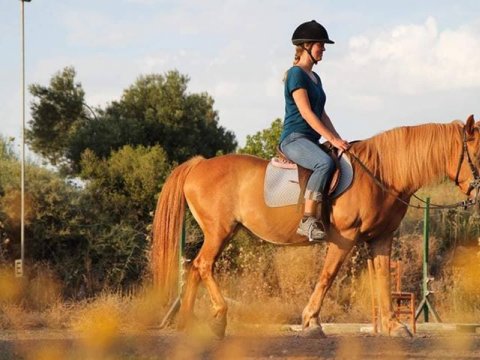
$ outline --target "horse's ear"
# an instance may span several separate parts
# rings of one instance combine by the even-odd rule
[[[464,128],[466,133],[468,136],[472,136],[474,132],[475,123],[473,114],[472,116],[471,114],[467,119],[466,123]]]

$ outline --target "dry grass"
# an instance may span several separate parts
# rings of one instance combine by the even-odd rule
[[[120,334],[122,308],[124,304],[121,298],[113,294],[101,295],[96,301],[88,304],[77,312],[74,317],[72,323],[72,328],[79,336],[83,344],[84,348],[88,350],[91,354],[99,355],[108,350],[115,344]]]
[[[443,275],[442,282],[438,285],[443,286],[438,290],[439,296],[435,299],[442,298],[441,304],[442,308],[447,315],[445,316],[448,321],[463,323],[478,323],[480,319],[480,255],[477,247],[473,248],[460,248],[456,253],[451,263],[451,266],[443,271]],[[449,305],[448,310],[444,308],[447,303]]]
[[[27,285],[4,271],[0,273],[0,285],[3,290],[0,299],[0,329],[70,329],[81,335],[90,346],[97,347],[96,343],[110,344],[123,332],[141,332],[159,325],[165,310],[158,294],[146,288],[141,288],[134,294],[105,293],[90,301],[70,302],[61,301],[57,285],[48,277],[32,279]],[[242,264],[241,271],[227,271],[216,273],[229,306],[229,327],[240,327],[244,324],[300,323],[302,311],[308,300],[322,265],[325,248],[319,246],[300,248],[279,248],[271,253],[271,257],[262,259],[247,255],[243,257],[250,262]],[[445,321],[474,322],[480,320],[480,264],[477,254],[479,248],[457,251],[456,260],[444,265],[432,285],[435,306]],[[352,275],[351,269],[357,259],[351,258],[346,263],[324,301],[321,316],[322,322],[370,322],[371,293],[368,275],[365,268]],[[421,249],[419,237],[400,238],[398,252],[408,261],[404,275],[405,290],[419,291],[421,278]],[[209,296],[201,286],[197,302],[196,311],[201,321],[208,321],[212,313]],[[436,239],[432,240],[432,250],[435,251]],[[32,301],[36,296],[41,300],[36,304]]]
[[[43,359],[74,358],[103,359],[115,358],[124,344],[126,334],[136,335],[158,325],[166,309],[161,304],[161,296],[147,288],[138,288],[135,294],[123,295],[116,292],[104,293],[93,299],[72,303],[59,300],[56,286],[45,286],[53,292],[51,299],[57,299],[49,305],[31,306],[27,289],[39,290],[26,285],[7,274],[0,277],[0,281],[9,291],[5,293],[0,305],[0,323],[3,329],[64,329],[74,333],[79,340],[74,342],[74,351],[64,343],[46,346],[39,344],[24,351],[24,359]],[[240,257],[248,262],[238,264],[241,271],[226,271],[217,273],[229,305],[229,331],[251,336],[268,334],[270,324],[300,323],[302,310],[308,300],[322,264],[325,248],[320,246],[301,248],[278,248],[262,259],[246,253]],[[465,252],[457,252],[457,259],[448,266],[436,283],[447,288],[442,297],[435,297],[435,305],[445,321],[475,322],[479,320],[480,276],[480,267],[477,255],[478,249],[470,249],[465,257]],[[360,265],[358,271],[351,272],[360,258],[355,255],[347,261],[338,278],[338,284],[334,285],[324,301],[321,318],[321,322],[370,322],[370,290],[368,274]],[[188,347],[180,342],[171,348],[166,356],[172,359],[201,358],[205,349],[211,347],[212,336],[205,324],[211,319],[212,310],[207,292],[201,286],[196,309],[201,324],[188,333]],[[249,355],[243,339],[239,336],[211,353],[213,359],[234,358],[242,358]],[[339,341],[336,356],[340,358],[360,358],[368,352],[360,338],[351,337]],[[417,259],[422,249],[415,245],[419,238],[401,238],[399,253]],[[468,337],[454,336],[448,345],[454,350],[468,349],[471,345]],[[405,278],[415,281],[421,262],[417,260],[405,272]],[[49,283],[44,279],[32,279],[33,283]],[[402,349],[391,348],[401,359]],[[252,329],[252,324],[259,325]]]

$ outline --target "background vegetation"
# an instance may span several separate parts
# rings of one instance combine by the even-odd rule
[[[234,151],[237,146],[234,134],[219,125],[217,113],[213,108],[213,100],[207,93],[193,94],[187,92],[188,77],[173,70],[163,75],[153,74],[139,77],[135,83],[125,90],[120,100],[113,101],[104,108],[92,109],[85,104],[83,87],[75,78],[75,69],[65,68],[53,76],[48,86],[36,84],[29,86],[34,99],[31,105],[32,118],[27,135],[28,144],[52,170],[30,163],[26,173],[27,212],[26,241],[27,268],[38,262],[49,263],[61,282],[66,296],[77,298],[92,296],[105,289],[126,290],[138,283],[146,272],[149,244],[149,227],[158,194],[166,177],[174,165],[198,154],[208,157]],[[7,264],[19,256],[19,184],[18,161],[10,143],[4,139],[0,141],[2,147],[0,187],[1,191],[0,215],[4,244],[2,253]]]
[[[213,99],[207,93],[188,93],[188,77],[175,71],[141,76],[117,99],[102,108],[90,109],[85,103],[85,94],[73,68],[65,68],[53,76],[48,86],[36,84],[29,86],[34,99],[31,105],[32,118],[27,135],[29,147],[39,155],[43,163],[28,162],[26,173],[26,278],[13,280],[13,260],[19,257],[20,198],[19,161],[11,139],[0,138],[0,263],[4,270],[0,271],[0,328],[39,326],[61,327],[79,325],[70,304],[78,304],[84,312],[92,311],[89,305],[94,299],[117,311],[115,327],[125,326],[132,317],[144,319],[146,326],[158,320],[158,313],[129,311],[133,305],[151,309],[151,296],[144,286],[148,281],[149,232],[157,197],[167,176],[173,167],[194,155],[212,156],[236,151],[268,158],[274,155],[282,124],[280,119],[274,120],[269,128],[248,137],[244,148],[239,148],[233,133],[219,125]],[[324,244],[303,248],[281,248],[260,241],[245,231],[240,231],[229,244],[219,259],[216,271],[226,295],[232,303],[232,317],[243,320],[297,322],[322,265],[326,249]],[[480,274],[478,256],[479,216],[471,210],[432,211],[430,260],[436,308],[445,320],[472,322],[479,318]],[[369,321],[370,291],[365,276],[367,249],[359,245],[344,266],[325,302],[322,321]],[[420,298],[423,214],[420,210],[410,209],[395,237],[393,256],[408,264],[404,277],[405,290],[415,291]],[[462,198],[450,184],[441,183],[419,191],[419,197],[432,197],[432,202],[451,203]],[[187,255],[192,258],[202,243],[202,235],[192,217],[187,215]],[[199,306],[207,312],[208,298],[201,292]],[[41,313],[29,320],[21,309]],[[249,310],[237,304],[249,304]]]

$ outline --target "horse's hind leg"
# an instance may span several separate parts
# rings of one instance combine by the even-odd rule
[[[216,336],[223,338],[225,333],[226,325],[226,319],[228,307],[213,276],[213,267],[215,260],[221,249],[222,245],[217,242],[213,243],[207,243],[207,238],[205,244],[195,261],[194,264],[198,269],[201,278],[210,296],[214,313],[213,314],[213,322],[211,323],[211,327]]]
[[[353,241],[346,240],[337,234],[331,234],[333,235],[328,249],[323,268],[307,305],[303,311],[302,316],[302,326],[304,336],[324,336],[320,323],[318,318],[323,301],[328,290],[331,286],[338,272],[346,257],[354,245]]]
[[[183,330],[187,325],[192,315],[196,297],[198,287],[200,280],[200,276],[198,270],[194,265],[189,269],[188,273],[181,304],[177,326],[178,330]]]
[[[209,231],[204,231],[205,235],[204,243],[193,262],[190,270],[180,311],[181,315],[180,317],[179,326],[184,326],[186,322],[192,313],[198,286],[200,279],[208,290],[214,312],[211,327],[216,336],[223,338],[225,333],[226,325],[227,305],[213,276],[213,267],[216,259],[223,247],[224,242],[228,239],[233,231],[234,226],[228,228],[215,226],[209,227]],[[212,229],[218,229],[218,231],[212,231]]]

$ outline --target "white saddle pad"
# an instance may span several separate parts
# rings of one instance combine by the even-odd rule
[[[272,207],[277,207],[293,205],[298,203],[300,194],[300,187],[298,177],[298,172],[296,168],[281,168],[269,162],[266,171],[264,185],[264,196],[267,206]],[[337,198],[350,187],[353,179],[353,169],[350,160],[344,152],[340,159],[340,177],[336,190],[328,197],[333,198]],[[299,200],[303,203],[304,199]]]

